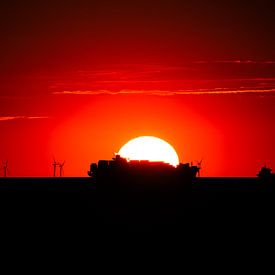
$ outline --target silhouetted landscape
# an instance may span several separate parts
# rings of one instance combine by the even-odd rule
[[[217,231],[227,233],[232,232],[239,233],[247,231],[257,233],[270,232],[274,228],[272,220],[275,208],[275,189],[274,180],[254,178],[196,178],[191,181],[183,181],[179,184],[167,179],[155,178],[143,176],[139,179],[135,178],[132,183],[128,177],[127,182],[105,181],[97,183],[91,178],[0,178],[0,202],[2,229],[10,233],[10,230],[20,230],[20,232],[32,232],[35,227],[36,234],[40,231],[45,232],[53,230],[64,230],[71,232],[80,232],[88,234],[105,234],[117,232],[119,234],[143,232],[189,234],[193,235],[200,232],[208,233]],[[114,188],[103,188],[99,184],[107,184]]]

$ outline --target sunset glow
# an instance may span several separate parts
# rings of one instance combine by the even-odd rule
[[[59,1],[6,1],[1,1],[0,18],[2,31],[0,89],[0,163],[9,160],[9,176],[53,176],[52,159],[65,160],[64,173],[67,177],[86,176],[90,163],[110,159],[131,137],[154,136],[168,141],[175,148],[182,163],[194,163],[203,158],[203,176],[212,177],[255,176],[263,164],[275,168],[274,124],[275,110],[275,28],[274,19],[275,1],[252,0],[248,5],[243,1],[184,1],[172,1],[105,1]],[[0,165],[0,177],[4,173]],[[156,159],[168,161],[161,156]]]
[[[179,159],[177,154],[174,148],[168,143],[162,139],[150,136],[142,136],[131,140],[124,145],[119,151],[118,154],[123,157],[130,160],[148,160],[152,162],[156,161],[160,161],[171,164],[171,165],[176,166],[179,164]]]

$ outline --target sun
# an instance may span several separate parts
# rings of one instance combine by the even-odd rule
[[[129,160],[147,160],[153,162],[157,161],[161,161],[169,164],[176,167],[179,163],[179,158],[174,148],[167,142],[159,138],[151,136],[140,136],[129,141],[120,149],[118,153],[120,156]]]

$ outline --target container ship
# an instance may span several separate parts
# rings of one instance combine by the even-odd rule
[[[131,179],[135,179],[140,178],[153,180],[154,178],[163,180],[168,177],[171,180],[176,178],[181,179],[185,181],[194,179],[198,176],[201,168],[200,165],[194,165],[191,163],[180,164],[175,167],[167,163],[159,161],[135,160],[128,160],[124,158],[117,154],[112,160],[99,160],[98,163],[92,163],[88,172],[88,175],[96,180],[109,179],[113,179],[120,180],[124,178]]]

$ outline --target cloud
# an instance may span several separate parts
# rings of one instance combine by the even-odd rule
[[[236,94],[268,94],[275,93],[275,88],[267,89],[231,89],[218,88],[214,89],[206,89],[174,90],[168,91],[170,90],[127,90],[127,89],[115,91],[107,90],[76,90],[57,92],[52,93],[58,95],[92,95],[90,96],[97,95],[111,95],[132,94],[153,95],[162,96],[185,95],[213,95]]]
[[[94,95],[107,94],[112,95],[119,94],[123,93],[124,90],[119,91],[101,90],[69,90],[71,91],[68,90],[59,92],[54,92],[51,94],[58,95]],[[130,92],[126,92],[124,93],[128,93]]]
[[[44,116],[0,116],[0,121],[6,121],[21,120],[32,120],[43,119],[47,119],[50,117]]]
[[[199,90],[195,92],[189,91],[191,92],[185,91],[179,91],[178,93],[176,92],[175,94],[183,94],[204,95],[209,95],[214,94],[218,95],[229,94],[261,94],[274,93],[275,95],[275,89],[249,89],[241,90],[243,89],[235,90],[225,90],[219,89],[215,90],[209,90],[208,91],[204,90]]]
[[[275,61],[273,60],[266,60],[262,61],[252,60],[224,60],[206,61],[203,60],[199,61],[192,62],[195,64],[216,64],[220,63],[229,64],[256,64],[260,65],[264,64],[268,65],[269,64],[275,64]]]

